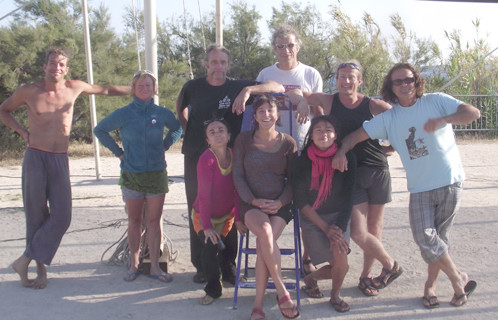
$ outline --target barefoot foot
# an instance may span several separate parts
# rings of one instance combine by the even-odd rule
[[[29,279],[28,276],[28,268],[29,264],[31,261],[31,259],[24,255],[22,255],[16,260],[12,263],[12,267],[15,272],[20,276],[21,281],[21,285],[24,287],[33,287],[34,283],[34,280]]]
[[[35,289],[43,289],[46,287],[47,283],[47,273],[45,265],[42,263],[37,261],[37,277],[34,281],[34,283],[32,287]]]

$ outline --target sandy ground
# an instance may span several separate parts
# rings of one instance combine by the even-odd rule
[[[190,260],[183,177],[183,156],[176,152],[167,152],[169,174],[172,181],[164,208],[164,228],[177,252],[176,260],[169,264],[169,270],[174,276],[174,282],[167,284],[142,276],[130,284],[122,280],[126,267],[105,265],[100,256],[127,231],[125,220],[118,226],[110,226],[125,218],[120,190],[117,184],[119,173],[118,160],[114,158],[101,158],[103,180],[95,180],[95,163],[93,158],[74,159],[70,161],[73,197],[73,221],[49,269],[49,283],[45,290],[35,290],[21,287],[19,280],[9,265],[23,252],[25,227],[20,185],[20,166],[0,167],[0,307],[1,319],[248,319],[252,306],[254,289],[240,289],[238,310],[232,310],[233,287],[226,287],[222,297],[210,306],[202,306],[197,302],[203,294],[203,285],[192,283],[193,270]],[[445,275],[440,276],[438,295],[441,303],[440,309],[425,310],[420,302],[426,275],[426,267],[412,238],[408,223],[406,180],[399,158],[395,155],[390,158],[393,186],[393,202],[388,205],[385,214],[384,243],[388,251],[406,269],[404,274],[375,298],[364,297],[356,287],[362,263],[362,252],[354,243],[349,257],[350,269],[346,277],[342,293],[345,299],[351,306],[351,311],[344,314],[337,314],[328,303],[329,281],[320,281],[319,285],[325,297],[321,299],[310,299],[302,293],[302,319],[326,319],[337,317],[344,319],[420,319],[424,318],[479,319],[498,319],[498,295],[497,284],[498,264],[497,228],[498,186],[498,145],[485,142],[459,145],[467,175],[463,201],[452,232],[452,255],[457,265],[479,283],[478,287],[465,307],[455,308],[449,305],[453,292]],[[275,290],[268,290],[265,299],[265,311],[268,319],[281,319],[275,300]],[[279,243],[285,246],[291,243],[292,228],[288,227]],[[376,265],[375,273],[380,272],[380,265]],[[30,267],[31,275],[36,270]]]

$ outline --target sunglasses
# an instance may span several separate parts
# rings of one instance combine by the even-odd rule
[[[359,66],[358,65],[354,63],[348,62],[349,63],[344,63],[340,64],[338,68],[336,69],[339,70],[346,67],[350,67],[354,69],[360,70],[361,71]]]
[[[393,85],[395,86],[399,86],[403,84],[407,84],[407,85],[415,82],[415,78],[413,77],[408,77],[404,79],[398,79],[392,80]]]
[[[223,122],[224,120],[224,118],[222,117],[218,118],[214,118],[207,120],[203,122],[204,126],[206,126],[206,127],[210,124],[214,122]]]
[[[274,46],[278,49],[283,49],[287,48],[292,49],[298,44],[294,43],[290,42],[292,43],[278,44],[277,44]]]
[[[133,80],[134,79],[143,75],[147,75],[151,76],[155,81],[157,79],[155,75],[151,71],[147,70],[141,70],[137,71],[133,76]]]

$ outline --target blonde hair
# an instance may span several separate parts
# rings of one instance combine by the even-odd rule
[[[132,97],[135,96],[135,86],[137,82],[139,79],[143,79],[149,77],[153,80],[154,86],[154,94],[158,94],[158,84],[156,76],[151,71],[145,70],[138,70],[134,75],[131,82],[131,93],[130,93]]]

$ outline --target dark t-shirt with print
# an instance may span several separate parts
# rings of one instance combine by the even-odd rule
[[[232,146],[237,135],[239,134],[242,122],[242,115],[232,114],[232,106],[233,102],[242,89],[249,86],[259,83],[255,81],[227,79],[223,85],[219,86],[212,86],[206,81],[206,77],[202,77],[187,82],[183,87],[179,96],[179,100],[182,110],[187,107],[190,107],[189,115],[183,142],[182,153],[188,156],[199,156],[207,147],[204,132],[204,123],[214,117],[218,119],[223,117],[230,127],[231,135],[229,146]]]

